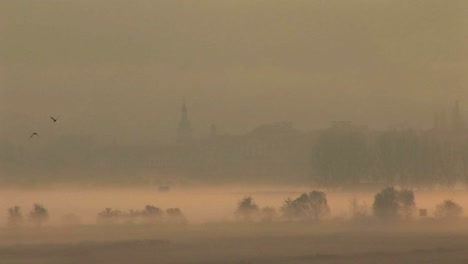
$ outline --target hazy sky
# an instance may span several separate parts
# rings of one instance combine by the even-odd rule
[[[185,97],[197,137],[208,135],[210,123],[216,123],[220,132],[244,133],[258,124],[279,121],[292,121],[298,128],[306,130],[325,126],[334,120],[349,120],[375,127],[386,127],[405,122],[428,126],[434,110],[449,106],[458,98],[468,119],[468,2],[464,0],[321,0],[286,1],[274,0],[141,0],[137,1],[105,0],[53,0],[29,1],[0,1],[0,115],[2,140],[23,141],[33,130],[47,135],[54,125],[61,127],[53,133],[88,135],[104,141],[114,138],[130,143],[162,142],[174,140],[181,104]],[[59,115],[61,119],[58,124],[51,124],[48,115]]]

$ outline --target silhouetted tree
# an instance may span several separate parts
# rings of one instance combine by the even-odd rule
[[[159,208],[152,205],[146,205],[142,213],[143,218],[147,221],[153,222],[158,221],[162,219],[164,215],[164,211]]]
[[[183,224],[187,223],[187,220],[179,208],[170,208],[166,209],[166,215],[168,219],[168,221],[172,223]]]
[[[447,200],[437,206],[434,214],[436,218],[444,220],[454,220],[462,217],[463,213],[463,208],[459,205],[451,200]]]
[[[159,208],[152,205],[146,205],[144,211],[143,210],[143,215],[149,217],[160,217],[164,216],[164,211],[163,211]]]
[[[249,196],[242,199],[239,203],[237,209],[235,213],[237,217],[241,220],[246,221],[250,221],[255,220],[258,216],[259,212],[259,208],[255,203],[252,197]]]
[[[374,168],[381,173],[378,174],[381,181],[387,184],[393,184],[397,183],[404,186],[412,186],[416,185],[421,186],[435,183],[435,174],[439,169],[444,171],[444,148],[442,148],[438,139],[430,135],[409,130],[403,131],[389,131],[381,133],[377,138],[375,155],[378,161]]]
[[[23,220],[23,216],[21,210],[22,209],[18,206],[15,206],[8,209],[8,225],[14,227],[19,225],[22,224]]]
[[[114,223],[118,221],[122,216],[122,212],[119,210],[114,210],[111,208],[105,208],[102,212],[98,213],[98,221],[102,222],[103,223]]]
[[[375,195],[373,207],[374,215],[382,220],[389,221],[396,220],[402,217],[409,218],[414,211],[415,207],[414,197],[414,193],[410,190],[405,189],[401,191],[396,190],[394,187],[389,187],[384,189]]]
[[[285,201],[281,209],[284,216],[290,219],[308,219],[317,221],[328,215],[330,212],[327,201],[326,194],[320,191],[313,191],[308,194],[305,193],[300,196],[294,200],[292,200],[289,198]]]
[[[49,217],[48,211],[46,208],[39,204],[34,204],[33,207],[34,208],[30,211],[29,216],[30,221],[39,226],[40,226],[46,222],[48,221]]]

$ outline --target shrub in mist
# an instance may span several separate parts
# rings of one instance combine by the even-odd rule
[[[98,222],[105,224],[114,224],[118,223],[133,224],[152,223],[161,222],[164,220],[171,223],[186,223],[187,221],[181,210],[178,208],[169,208],[165,211],[155,206],[151,205],[146,205],[143,210],[130,210],[126,212],[109,208],[105,209],[97,215]]]
[[[164,211],[159,208],[152,205],[146,205],[142,213],[146,217],[156,218],[160,218],[164,216]]]
[[[173,223],[179,224],[183,224],[187,223],[187,220],[179,208],[170,208],[166,209],[166,214],[168,222]]]
[[[393,187],[387,187],[376,194],[374,198],[373,209],[374,215],[380,219],[386,221],[392,221],[397,220],[402,218],[409,219],[414,212],[415,208],[415,199],[413,191],[404,189],[400,191],[397,190]]]
[[[305,193],[293,200],[289,198],[285,201],[281,209],[284,216],[289,219],[310,220],[316,221],[320,220],[329,215],[330,209],[327,202],[326,193],[319,191],[313,191],[308,194]]]
[[[114,223],[118,221],[122,216],[122,212],[119,210],[115,210],[111,208],[106,208],[101,212],[99,212],[97,217],[99,222],[104,223]]]
[[[235,212],[236,217],[240,220],[243,221],[252,221],[258,218],[259,212],[259,208],[255,203],[252,197],[249,196],[244,198],[240,201],[239,201],[237,209]]]
[[[49,218],[49,214],[47,209],[43,206],[39,204],[34,204],[32,209],[29,214],[29,220],[33,223],[38,226],[40,226],[47,222]]]
[[[127,223],[133,223],[134,221],[135,220],[140,218],[143,217],[143,211],[135,210],[132,209],[125,213],[121,213],[121,216],[119,217],[125,218],[127,221]]]
[[[451,200],[445,200],[444,202],[438,205],[437,206],[434,214],[437,219],[446,220],[453,220],[461,218],[463,214],[463,210],[462,206],[459,205]]]
[[[154,222],[162,220],[162,219],[164,216],[164,211],[161,209],[155,206],[151,205],[146,205],[144,209],[141,213],[142,218],[147,222]]]
[[[8,209],[8,217],[7,221],[8,225],[13,227],[21,225],[23,221],[23,214],[22,216],[21,208],[18,206],[14,206]]]

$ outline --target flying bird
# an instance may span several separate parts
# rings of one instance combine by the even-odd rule
[[[54,123],[58,121],[58,118],[55,118],[51,116],[50,117]]]
[[[29,137],[32,138],[35,136],[39,137],[38,133],[35,132]]]

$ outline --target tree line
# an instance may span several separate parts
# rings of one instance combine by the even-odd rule
[[[316,222],[325,220],[330,218],[331,214],[331,209],[328,204],[326,193],[321,191],[313,191],[309,193],[304,193],[294,199],[289,198],[285,200],[277,212],[273,207],[261,207],[257,205],[252,197],[246,197],[239,201],[235,214],[238,221],[247,222],[297,221],[309,221]],[[416,201],[414,192],[409,189],[399,189],[392,187],[387,187],[375,194],[373,203],[371,208],[367,208],[367,206],[354,199],[350,203],[350,211],[349,220],[368,223],[369,221],[394,222],[408,221],[413,219],[417,213]],[[448,221],[457,220],[461,219],[463,215],[463,207],[451,200],[446,200],[436,206],[433,213],[433,219]],[[423,209],[419,210],[419,217],[426,217],[427,209]]]
[[[288,197],[278,209],[271,206],[261,207],[257,205],[252,197],[248,196],[240,200],[234,213],[236,221],[243,222],[275,222],[308,221],[317,222],[330,219],[331,212],[326,193],[317,189],[308,193],[304,193],[293,199]],[[374,220],[385,222],[409,221],[416,215],[417,211],[415,194],[412,190],[387,187],[375,194],[371,209],[354,198],[350,203],[350,221],[367,222]],[[165,210],[152,205],[147,205],[141,210],[134,210],[122,211],[117,209],[107,208],[96,214],[96,223],[105,225],[126,224],[147,224],[151,225],[164,224],[172,224],[183,225],[188,223],[187,218],[179,208],[169,208]],[[49,221],[49,210],[41,204],[34,204],[25,221],[21,207],[15,206],[8,208],[7,223],[9,227],[18,227],[28,223],[40,228]],[[437,205],[433,213],[433,218],[441,220],[454,220],[461,219],[463,215],[463,207],[451,200],[446,200]],[[75,214],[68,214],[62,217],[62,223],[70,225],[81,225],[80,217]],[[419,209],[420,216],[428,216],[422,214]],[[422,209],[425,213],[427,209]]]
[[[141,210],[132,209],[127,211],[122,211],[117,209],[107,208],[96,214],[96,223],[105,225],[112,224],[159,224],[163,223],[178,224],[186,224],[187,220],[185,216],[179,208],[168,208],[164,210],[158,207],[151,205],[147,205]],[[45,225],[50,219],[48,209],[42,205],[36,203],[27,215],[27,217],[24,216],[20,206],[15,206],[8,208],[7,223],[8,227],[18,227],[27,224],[38,227]],[[62,217],[62,223],[69,225],[77,225],[81,224],[80,216],[75,214],[67,214]]]
[[[314,179],[317,184],[327,188],[339,188],[356,187],[365,185],[382,186],[390,186],[397,185],[411,188],[416,187],[430,188],[435,186],[452,187],[458,183],[466,183],[468,179],[468,137],[461,134],[440,133],[432,130],[403,130],[371,131],[357,128],[347,124],[340,124],[323,131],[318,136],[312,148],[312,153],[311,157]]]

